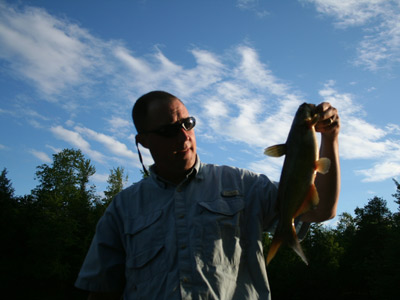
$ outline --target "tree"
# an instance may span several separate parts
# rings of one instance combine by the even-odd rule
[[[355,234],[351,241],[346,247],[345,257],[341,262],[341,273],[340,277],[342,281],[341,285],[348,296],[354,299],[392,299],[394,288],[397,284],[394,282],[393,255],[390,251],[392,247],[391,233],[393,224],[392,219],[392,215],[384,199],[378,197],[374,197],[362,208],[357,207],[355,210],[356,217],[354,218],[356,227]]]
[[[396,190],[397,189],[395,194],[391,195],[395,198],[396,198],[395,202],[400,205],[400,183],[394,179],[393,180],[396,186]],[[400,211],[400,206],[399,209]]]
[[[347,249],[350,244],[351,244],[353,240],[357,230],[355,221],[351,214],[344,212],[339,216],[339,220],[335,230],[339,242],[343,248]]]
[[[110,170],[110,174],[107,181],[108,184],[107,189],[104,193],[106,197],[105,200],[105,204],[108,205],[117,194],[122,190],[124,186],[128,181],[128,175],[125,175],[125,171],[123,167],[118,167]]]
[[[45,164],[37,167],[36,178],[40,184],[33,190],[33,194],[40,198],[44,195],[51,196],[54,201],[58,200],[62,202],[56,204],[62,206],[67,206],[71,204],[70,199],[76,199],[76,196],[89,204],[91,200],[95,200],[94,191],[94,186],[88,188],[89,177],[95,173],[95,168],[91,165],[90,160],[85,159],[81,151],[72,149],[65,149],[59,153],[53,155],[53,162],[52,166]]]
[[[356,217],[355,220],[357,225],[360,230],[364,229],[379,228],[389,226],[392,220],[392,215],[390,211],[387,206],[387,202],[383,199],[375,196],[374,198],[370,199],[368,203],[362,208],[357,207],[355,210]]]
[[[396,203],[399,205],[398,210],[398,212],[394,214],[394,216],[397,226],[400,227],[400,183],[394,179],[393,180],[396,186],[396,191],[392,196],[396,199],[395,202]]]
[[[53,156],[53,161],[51,165],[44,164],[37,167],[36,178],[40,183],[32,192],[34,198],[35,210],[37,215],[33,224],[28,229],[28,240],[30,253],[35,259],[29,262],[31,272],[28,276],[31,284],[37,287],[41,285],[48,285],[48,294],[58,295],[58,290],[65,290],[67,285],[72,291],[73,284],[92,237],[97,219],[92,217],[94,208],[97,204],[98,198],[95,193],[95,186],[88,186],[90,177],[95,173],[95,169],[90,160],[86,159],[80,150],[65,149]]]
[[[12,199],[14,195],[14,191],[15,191],[10,180],[7,177],[7,170],[8,169],[4,168],[1,173],[0,176],[0,198],[2,201],[6,199]]]

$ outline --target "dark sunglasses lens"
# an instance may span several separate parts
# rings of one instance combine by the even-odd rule
[[[173,137],[178,135],[181,128],[184,128],[184,130],[188,131],[194,128],[196,123],[194,118],[193,117],[189,117],[189,118],[183,120],[182,123],[177,123],[164,126],[156,131],[154,132],[161,136],[168,137]]]
[[[187,131],[188,131],[194,128],[195,124],[195,119],[192,117],[185,119],[182,124],[182,127]]]

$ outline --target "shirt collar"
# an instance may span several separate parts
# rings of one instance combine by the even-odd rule
[[[197,178],[202,179],[203,177],[201,174],[202,164],[198,155],[197,155],[195,164],[192,169],[188,172],[185,179],[179,184],[177,185],[180,185],[194,178]],[[155,170],[155,164],[154,164],[150,166],[150,176],[153,180],[155,182],[161,187],[163,188],[167,188],[170,186],[176,186],[176,185],[158,175],[157,174]]]

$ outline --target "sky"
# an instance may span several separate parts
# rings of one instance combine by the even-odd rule
[[[35,178],[36,166],[52,163],[52,156],[65,148],[80,149],[96,168],[96,174],[90,179],[100,194],[106,189],[111,168],[124,167],[131,183],[141,180],[140,166],[135,145],[135,131],[131,118],[131,108],[138,97],[152,90],[165,90],[180,98],[197,121],[195,129],[199,156],[203,162],[240,167],[268,175],[271,180],[279,180],[283,159],[267,157],[262,153],[265,147],[285,142],[296,109],[302,102],[315,103],[328,102],[339,110],[341,129],[339,141],[342,178],[342,185],[337,214],[347,212],[353,214],[356,207],[363,207],[374,195],[385,199],[393,213],[399,209],[392,196],[396,189],[393,179],[400,181],[400,80],[400,0],[206,0],[198,1],[176,0],[72,0],[66,1],[38,0],[0,1],[0,169],[6,168],[17,195],[29,194],[38,184]],[[153,163],[150,154],[141,147],[146,165]]]

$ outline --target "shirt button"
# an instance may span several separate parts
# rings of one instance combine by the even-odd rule
[[[186,245],[182,245],[180,248],[183,250],[187,248],[187,246]]]
[[[182,219],[186,216],[184,214],[180,214],[182,215],[178,215],[180,216],[177,218]]]
[[[182,281],[185,283],[188,283],[189,281],[190,280],[186,277],[184,277]]]

